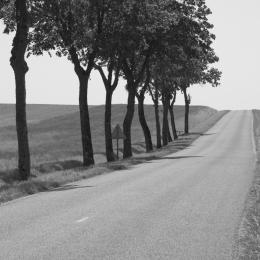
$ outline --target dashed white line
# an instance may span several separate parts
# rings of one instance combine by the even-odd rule
[[[81,219],[80,219],[75,222],[77,223],[81,223],[89,219],[90,218],[86,217]]]

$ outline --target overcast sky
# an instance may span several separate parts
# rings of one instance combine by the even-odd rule
[[[216,52],[220,59],[218,66],[223,71],[223,77],[221,81],[221,86],[217,88],[193,86],[190,90],[193,105],[205,105],[220,109],[249,109],[256,108],[260,109],[260,67],[259,63],[260,57],[260,0],[251,0],[247,1],[241,0],[208,0],[207,3],[213,13],[210,18],[211,22],[215,25],[214,32],[217,37],[215,45]],[[72,64],[64,58],[51,58],[45,56],[43,57],[35,57],[29,58],[28,62],[30,69],[27,75],[27,103],[56,104],[78,104],[78,82],[73,70]],[[12,36],[0,34],[0,103],[14,103],[14,78],[13,73],[9,64]],[[94,72],[92,76],[89,91],[89,105],[104,104],[105,96],[104,88],[98,73]],[[113,97],[113,103],[126,103],[127,96],[124,87],[124,82],[121,82]],[[178,104],[183,104],[183,97],[179,95],[177,101]],[[0,32],[3,28],[0,24]]]

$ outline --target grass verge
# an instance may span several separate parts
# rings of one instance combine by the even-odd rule
[[[0,184],[0,204],[5,202],[25,196],[60,187],[66,184],[99,175],[118,170],[127,169],[134,165],[146,162],[146,161],[158,159],[162,157],[179,151],[187,147],[199,137],[217,123],[228,111],[220,111],[212,116],[207,120],[206,120],[197,127],[193,128],[191,133],[188,135],[183,135],[179,136],[179,139],[171,143],[167,146],[149,153],[141,153],[137,154],[132,158],[125,160],[121,160],[111,163],[101,163],[89,168],[81,167],[65,170],[52,172],[42,173],[33,169],[33,176],[27,181],[18,181],[16,172],[8,173],[0,173],[0,183],[2,179],[4,183]]]
[[[239,231],[238,238],[238,260],[260,260],[260,110],[253,110],[253,120],[254,138],[257,158],[255,170],[255,178],[247,199],[245,211],[242,220]]]

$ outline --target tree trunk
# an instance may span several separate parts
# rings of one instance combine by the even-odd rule
[[[161,138],[162,138],[161,135],[161,126],[160,122],[159,107],[158,103],[157,101],[154,105],[155,111],[156,126],[157,142],[157,148],[161,148],[162,147]]]
[[[124,119],[123,126],[123,131],[125,136],[124,145],[123,158],[128,158],[132,156],[132,152],[131,135],[131,129],[132,121],[134,116],[135,108],[135,86],[131,85],[129,85],[128,94],[128,98],[127,111]]]
[[[107,162],[115,161],[114,153],[113,148],[112,132],[111,127],[111,115],[112,97],[113,91],[109,90],[111,89],[106,89],[106,95],[105,114],[105,136],[106,152]]]
[[[184,129],[184,133],[187,134],[189,133],[189,109],[190,103],[187,93],[186,88],[184,88],[183,93],[184,93],[185,105],[185,116]]]
[[[16,125],[18,144],[18,166],[20,178],[23,180],[27,180],[30,176],[30,156],[28,136],[28,132],[26,116],[26,91],[25,76],[28,70],[28,67],[24,57],[26,51],[28,39],[28,18],[25,0],[15,0],[16,13],[16,17],[17,27],[16,34],[13,41],[13,47],[11,53],[10,63],[13,69],[15,75],[16,91]]]
[[[22,180],[26,180],[29,178],[30,174],[30,154],[29,147],[28,132],[26,114],[26,100],[25,77],[25,72],[21,70],[19,72],[19,69],[15,69],[16,92],[16,124],[18,143],[18,167],[20,176]]]
[[[172,142],[173,140],[171,136],[169,124],[168,117],[167,120],[167,132],[168,138],[168,142]]]
[[[188,134],[189,132],[189,105],[190,107],[189,103],[185,103],[185,134]]]
[[[171,119],[171,123],[172,129],[174,140],[178,139],[178,137],[176,129],[175,120],[173,108],[175,106],[171,105],[173,106],[169,106],[170,115]]]
[[[146,147],[146,152],[149,152],[153,150],[153,146],[151,136],[150,130],[148,126],[147,122],[145,118],[144,107],[144,96],[140,96],[138,99],[138,109],[139,121],[140,123],[144,134]]]
[[[81,75],[79,78],[80,83],[79,100],[80,117],[81,127],[82,142],[83,154],[83,165],[85,166],[89,166],[94,164],[94,159],[92,141],[91,135],[90,122],[89,115],[87,97],[88,99],[88,81],[89,77],[85,75]]]
[[[168,108],[169,102],[167,102],[167,98],[164,98],[163,101],[163,125],[162,132],[163,146],[166,146],[168,144],[169,140],[169,133],[168,116]]]
[[[162,143],[161,128],[160,120],[159,109],[159,91],[157,86],[155,83],[155,89],[154,98],[151,99],[153,99],[155,112],[156,127],[157,143],[157,147],[158,149],[162,147]],[[153,95],[150,89],[149,88],[152,97],[153,97]]]

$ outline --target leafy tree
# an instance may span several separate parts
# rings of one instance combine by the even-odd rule
[[[98,70],[102,78],[106,91],[105,126],[105,131],[106,153],[108,161],[114,161],[114,156],[111,129],[111,103],[113,93],[118,84],[120,74],[121,62],[118,56],[116,37],[121,25],[118,21],[118,17],[121,4],[120,0],[109,0],[97,1],[93,0],[85,1],[81,0],[59,1],[49,1],[45,0],[45,4],[41,8],[43,11],[43,15],[47,14],[52,19],[48,20],[49,24],[46,29],[46,21],[41,25],[33,40],[34,44],[32,50],[37,53],[37,51],[46,51],[45,46],[49,49],[55,48],[58,56],[69,56],[69,59],[73,62],[75,70],[80,82],[80,93],[79,97],[83,151],[83,157],[84,165],[94,164],[87,98],[88,84],[91,72],[94,68]],[[44,36],[48,35],[46,45],[44,41],[40,41],[39,45],[35,44],[44,30]],[[102,67],[107,66],[108,75],[106,75]]]
[[[128,99],[127,112],[124,120],[123,127],[124,133],[126,137],[124,141],[124,158],[132,156],[131,141],[131,128],[135,107],[135,97],[139,86],[143,79],[149,59],[156,50],[160,41],[163,41],[167,34],[169,29],[173,24],[178,23],[178,14],[175,7],[178,3],[177,1],[163,0],[156,1],[154,0],[147,1],[127,0],[123,6],[123,10],[121,10],[122,18],[120,18],[123,29],[120,34],[120,53],[122,57],[122,69],[127,83]]]
[[[191,101],[191,96],[187,93],[187,89],[193,84],[204,84],[209,83],[211,86],[216,87],[220,84],[219,83],[221,77],[221,73],[218,69],[214,68],[212,68],[208,69],[207,66],[199,66],[201,65],[201,61],[200,60],[196,60],[196,62],[191,65],[190,63],[189,66],[191,66],[187,69],[185,69],[185,77],[181,79],[180,88],[182,91],[184,96],[185,104],[185,119],[184,130],[185,134],[189,134],[189,109]]]
[[[182,57],[177,63],[180,67],[175,76],[179,78],[179,86],[184,94],[185,106],[185,133],[189,132],[188,126],[189,108],[191,99],[187,92],[188,87],[194,84],[205,83],[205,75],[208,74],[209,65],[219,61],[212,47],[212,44],[215,39],[215,35],[210,32],[214,25],[209,23],[208,18],[212,11],[206,6],[205,0],[194,1],[192,0],[185,0],[182,11],[183,15],[181,18],[179,23],[176,28],[176,41],[179,42],[178,45],[182,50]],[[218,71],[214,76],[219,76],[221,75]]]
[[[153,82],[154,93],[150,90],[150,94],[152,97],[155,107],[156,119],[159,115],[157,110],[158,98],[160,98],[162,102],[163,106],[163,120],[162,135],[163,145],[169,144],[167,143],[172,141],[168,119],[168,114],[170,111],[171,118],[171,122],[173,134],[173,138],[176,139],[177,137],[176,129],[174,119],[173,106],[176,98],[177,84],[176,80],[175,75],[176,66],[172,62],[167,55],[164,55],[159,58],[154,59],[152,64]],[[158,140],[159,142],[160,130],[157,125],[158,131],[157,129]],[[157,98],[154,97],[157,91]],[[159,122],[156,124],[159,125]]]
[[[177,85],[175,73],[179,67],[175,63],[179,63],[178,59],[182,57],[182,53],[177,45],[170,45],[167,41],[164,47],[162,45],[160,51],[155,54],[150,64],[150,68],[152,76],[151,83],[149,87],[149,92],[154,104],[155,112],[156,123],[157,141],[157,147],[160,148],[162,144],[161,143],[161,138],[165,146],[168,142],[172,140],[170,133],[168,119],[168,112],[170,112],[171,118],[171,122],[173,129],[173,136],[175,140],[177,137],[175,126],[173,108],[176,96],[176,92],[178,88]],[[159,114],[159,101],[161,100],[163,104],[163,138],[162,138],[161,133],[161,128]]]
[[[111,128],[112,98],[113,94],[115,90],[118,85],[119,79],[121,75],[122,61],[119,50],[119,46],[118,35],[120,35],[120,31],[122,30],[120,20],[120,11],[122,2],[118,0],[107,0],[103,2],[103,12],[107,15],[105,15],[103,23],[103,30],[102,35],[100,35],[98,56],[95,67],[99,72],[103,81],[105,88],[106,92],[105,113],[105,137],[106,153],[107,161],[114,161],[115,159],[113,149],[112,132]]]
[[[98,65],[96,65],[96,68],[99,72],[102,78],[106,91],[105,112],[105,134],[106,154],[107,160],[108,162],[116,160],[115,159],[113,149],[112,135],[111,124],[112,102],[112,96],[114,91],[118,85],[121,67],[121,64],[119,60],[112,54],[110,58],[108,60],[106,66],[108,74],[106,75],[103,68],[102,63],[98,63]],[[113,76],[113,72],[114,74],[114,79]]]
[[[132,156],[131,137],[131,127],[134,114],[135,110],[135,98],[138,86],[141,83],[146,66],[149,55],[148,53],[142,57],[143,54],[137,52],[137,53],[132,56],[131,59],[124,58],[122,62],[122,69],[124,73],[125,77],[127,81],[127,85],[126,88],[128,92],[127,109],[123,124],[123,129],[125,137],[124,142],[124,147],[123,158],[127,158]],[[139,62],[138,67],[135,66]],[[141,61],[139,60],[141,56]]]
[[[220,83],[221,76],[222,74],[218,69],[214,68],[211,68],[207,71],[202,73],[200,80],[196,82],[197,84],[201,83],[202,84],[207,84],[207,83],[214,87],[217,87]],[[181,85],[181,89],[184,95],[185,105],[185,121],[184,130],[185,134],[188,134],[189,132],[189,108],[191,101],[191,97],[187,92],[188,87],[190,87],[190,86],[189,82],[185,81],[183,81],[183,82]]]
[[[32,54],[37,55],[42,55],[45,51],[51,55],[54,51],[58,57],[67,56],[73,62],[75,72],[79,80],[79,102],[82,140],[83,154],[83,162],[86,166],[94,163],[89,117],[87,96],[88,92],[88,83],[97,53],[97,47],[98,37],[102,30],[103,13],[100,11],[99,2],[79,0],[46,0],[42,1],[30,0],[28,2],[30,18],[28,22],[31,26],[28,36],[28,57]],[[2,14],[6,27],[6,33],[15,30],[14,23],[14,19],[12,15],[12,1],[10,1],[7,9]]]
[[[95,60],[97,53],[97,43],[99,35],[102,31],[102,27],[103,15],[99,9],[99,5],[89,1],[57,0],[47,1],[38,4],[42,19],[41,18],[31,36],[31,42],[30,51],[34,54],[41,54],[46,51],[56,50],[56,56],[68,56],[74,66],[74,70],[79,80],[79,104],[81,128],[83,159],[83,164],[86,166],[94,164],[94,160],[88,105],[88,84],[90,76],[95,64]]]
[[[27,47],[28,43],[29,21],[29,16],[27,6],[28,2],[25,0],[18,0],[14,1],[0,1],[0,19],[4,19],[5,22],[8,22],[8,18],[12,16],[12,23],[9,23],[15,31],[15,35],[13,41],[13,45],[11,53],[10,63],[13,69],[15,77],[16,89],[16,124],[18,143],[18,164],[19,174],[22,180],[27,180],[30,176],[30,156],[28,136],[28,131],[26,115],[26,81],[25,76],[29,69],[25,60],[25,54]],[[7,17],[4,15],[7,14]]]

